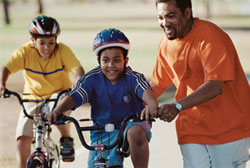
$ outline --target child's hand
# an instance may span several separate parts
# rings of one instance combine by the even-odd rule
[[[3,96],[5,92],[5,88],[6,89],[3,85],[0,85],[0,96]]]
[[[55,122],[60,118],[58,117],[62,114],[59,114],[54,111],[52,112],[50,112],[45,115],[45,119],[48,120],[48,123],[51,124],[54,122]]]
[[[158,118],[158,106],[149,106],[147,104],[143,110],[142,109],[141,116],[142,121],[143,119],[147,120],[147,121],[151,119]]]

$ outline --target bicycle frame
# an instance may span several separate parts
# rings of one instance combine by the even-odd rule
[[[120,126],[110,125],[112,126],[107,127],[107,125],[101,126],[87,126],[81,127],[79,124],[79,122],[88,121],[93,121],[90,119],[81,119],[77,121],[75,118],[68,116],[62,115],[58,121],[54,124],[58,125],[66,123],[68,121],[73,123],[75,127],[81,143],[86,149],[98,152],[100,155],[100,159],[96,160],[95,168],[108,168],[108,164],[106,162],[107,160],[104,155],[105,151],[106,151],[113,148],[117,145],[122,141],[123,133],[126,127],[127,122],[131,120],[137,122],[141,121],[140,118],[139,114],[134,114],[129,116],[124,119]],[[118,135],[114,143],[108,145],[102,144],[97,144],[93,146],[90,146],[86,141],[84,137],[82,132],[84,131],[103,130],[107,132],[111,132],[115,130],[116,129],[120,130],[119,131]]]
[[[42,99],[22,99],[20,95],[16,92],[6,90],[5,95],[2,97],[6,98],[11,97],[9,96],[14,95],[18,100],[24,114],[24,115],[30,119],[34,120],[34,125],[35,143],[35,150],[29,157],[27,161],[27,168],[33,168],[37,167],[48,168],[54,167],[52,168],[59,168],[60,166],[60,160],[57,146],[53,141],[50,136],[51,130],[51,128],[47,121],[44,118],[44,114],[48,112],[50,112],[49,108],[41,108],[41,113],[32,115],[29,115],[26,110],[24,104],[26,102],[45,103],[41,106],[43,107],[47,107],[49,102],[54,102],[52,109],[53,110],[56,106],[60,97],[65,93],[66,93],[70,90],[65,90],[59,93],[56,98]]]
[[[27,163],[27,167],[29,168],[33,167],[31,165],[34,159],[36,159],[40,160],[43,166],[46,167],[50,168],[51,167],[59,168],[60,166],[60,160],[57,146],[54,143],[50,136],[51,130],[50,125],[47,123],[43,121],[43,115],[39,114],[37,114],[33,116],[34,120],[34,124],[35,128],[34,127],[35,143],[35,150],[29,157]],[[44,113],[43,110],[42,113]]]

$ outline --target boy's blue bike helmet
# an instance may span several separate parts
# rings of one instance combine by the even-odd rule
[[[58,23],[54,18],[45,16],[39,16],[35,18],[30,22],[29,29],[30,34],[34,37],[43,36],[47,37],[58,36],[60,33],[60,27]]]
[[[93,50],[97,56],[102,49],[110,47],[120,47],[128,51],[129,51],[130,45],[128,38],[119,30],[118,29],[110,28],[111,29],[106,29],[98,33],[95,38],[93,44]]]

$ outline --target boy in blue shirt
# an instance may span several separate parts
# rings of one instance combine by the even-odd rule
[[[94,121],[99,121],[104,124],[108,123],[121,124],[122,120],[129,115],[142,112],[147,114],[151,117],[157,117],[157,109],[158,105],[157,100],[153,97],[150,86],[142,74],[134,71],[129,67],[127,67],[128,59],[127,55],[130,47],[128,38],[120,31],[116,29],[106,29],[97,34],[93,44],[93,49],[98,58],[99,65],[82,77],[80,79],[73,90],[62,101],[53,112],[49,113],[46,117],[50,123],[56,121],[61,114],[69,109],[75,109],[85,103],[89,103],[91,106],[91,116]],[[151,123],[147,121],[142,122],[132,122],[128,123],[124,134],[123,149],[131,154],[131,159],[134,167],[147,168],[148,166],[149,154],[149,148],[148,143],[151,137]],[[109,162],[110,160],[109,166],[116,167],[123,167],[123,160],[117,151],[117,147],[109,151],[110,157]],[[94,167],[95,151],[91,151],[89,157],[88,168]],[[92,131],[91,134],[91,143],[94,144],[97,140],[97,132]],[[104,136],[103,141],[108,141],[108,136]],[[111,135],[111,144],[114,138],[115,139],[114,135]],[[117,130],[111,133],[113,134],[117,134]]]

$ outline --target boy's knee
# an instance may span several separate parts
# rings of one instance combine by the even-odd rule
[[[17,139],[17,143],[19,144],[20,142],[20,144],[27,143],[32,143],[32,137],[26,136],[19,136]]]
[[[130,143],[135,143],[137,145],[141,145],[145,143],[149,143],[147,141],[147,137],[145,131],[144,133],[144,129],[139,126],[134,126],[130,128],[129,127],[127,134],[127,138],[129,143],[132,144]]]

